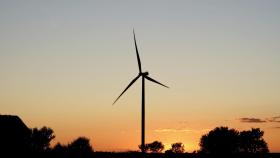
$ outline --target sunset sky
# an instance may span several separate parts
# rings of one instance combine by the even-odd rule
[[[130,81],[138,74],[137,61],[133,41],[133,27],[135,31],[143,69],[149,71],[151,77],[171,87],[169,89],[147,82],[146,87],[146,143],[156,140],[163,141],[167,150],[171,143],[184,142],[186,151],[198,150],[201,135],[218,126],[226,126],[240,130],[248,130],[253,127],[264,129],[264,136],[271,152],[280,152],[280,24],[280,0],[222,0],[204,1],[200,0],[178,1],[159,0],[149,1],[105,1],[85,0],[81,1],[63,0],[58,1],[16,0],[0,0],[0,114],[18,115],[29,128],[47,126],[54,130],[56,137],[53,144],[59,142],[66,144],[79,136],[85,136],[90,138],[93,148],[99,151],[116,151],[137,150],[140,143],[141,117],[141,82],[139,81],[112,107],[113,102]]]

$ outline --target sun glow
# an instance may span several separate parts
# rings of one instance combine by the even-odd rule
[[[189,152],[190,153],[199,149],[198,147],[199,146],[194,143],[186,143],[183,141],[180,142],[184,144],[184,148],[185,152]],[[167,142],[165,142],[164,145],[164,151],[171,149],[172,144],[177,142],[169,141]]]
[[[170,89],[165,89],[149,79],[145,80],[145,119],[145,144],[157,140],[165,144],[165,150],[169,149],[172,143],[183,142],[188,153],[198,149],[201,136],[216,127],[225,126],[242,130],[254,127],[264,130],[264,137],[272,152],[280,152],[280,126],[278,118],[280,114],[280,47],[279,43],[280,39],[280,1],[222,1],[216,2],[186,1],[166,2],[150,1],[123,1],[119,2],[103,1],[58,1],[54,3],[47,1],[0,1],[0,114],[18,115],[30,128],[46,126],[53,129],[56,137],[53,143],[60,142],[65,145],[81,135],[90,138],[93,148],[98,151],[114,151],[137,150],[141,140],[141,79],[134,83],[113,107],[112,103],[137,74],[139,70],[132,30],[135,27],[143,71],[141,75],[147,78],[145,71],[149,70],[150,77],[170,86]]]

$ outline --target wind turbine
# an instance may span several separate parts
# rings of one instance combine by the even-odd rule
[[[167,88],[169,88],[169,87],[163,84],[148,76],[150,74],[146,71],[147,72],[142,72],[142,70],[140,58],[138,51],[135,35],[135,33],[133,29],[134,41],[137,58],[138,66],[139,70],[139,74],[133,79],[117,98],[114,102],[113,105],[117,102],[120,97],[127,91],[127,89],[133,85],[133,83],[135,83],[137,79],[142,78],[142,106],[141,113],[142,111],[141,120],[141,150],[143,154],[145,151],[144,146],[145,148],[145,79],[149,80],[150,81],[158,84]]]

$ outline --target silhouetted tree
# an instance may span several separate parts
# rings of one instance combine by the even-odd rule
[[[50,143],[55,137],[52,129],[47,127],[43,127],[40,129],[35,128],[31,129],[31,146],[33,151],[38,152],[43,152],[49,149],[50,149]]]
[[[216,128],[208,133],[208,134],[202,136],[199,144],[201,149],[201,152],[213,154],[230,154],[237,153],[238,151],[238,136],[239,132],[234,129],[228,129],[228,127],[218,127]]]
[[[163,148],[164,150],[164,145],[161,143],[163,142],[155,141],[149,144],[147,144],[148,150],[153,153],[158,153],[162,152]]]
[[[142,152],[142,148],[144,152],[147,152],[148,150],[148,144],[145,144],[144,147],[142,144],[137,146],[139,147],[139,148]]]
[[[52,149],[54,151],[61,151],[65,149],[67,147],[58,142]]]
[[[90,144],[90,140],[88,138],[84,137],[79,137],[70,144],[68,146],[69,153],[74,157],[90,157],[93,153],[93,149],[91,145]]]
[[[171,146],[171,151],[174,153],[184,153],[184,144],[180,142],[176,142],[178,143],[173,143]]]
[[[240,144],[240,152],[249,153],[267,153],[269,152],[267,144],[262,137],[263,137],[264,133],[263,131],[262,131],[258,128],[252,128],[251,130],[245,131],[240,132],[239,136]]]
[[[211,131],[207,134],[202,136],[200,142],[200,151],[204,153],[219,154],[224,154],[245,153],[267,153],[269,152],[267,144],[263,138],[262,139],[264,132],[262,131],[258,128],[252,128],[251,130],[238,132],[237,130],[233,129],[228,129],[228,127],[218,127]]]
[[[165,154],[174,154],[172,150],[173,149],[169,149],[165,151]]]
[[[59,143],[57,143],[52,149],[52,155],[55,157],[60,157],[58,158],[67,157],[68,151],[68,147]]]

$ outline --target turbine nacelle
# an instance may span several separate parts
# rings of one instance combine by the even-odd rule
[[[149,74],[149,72],[140,72],[139,75],[142,76],[148,76]]]

